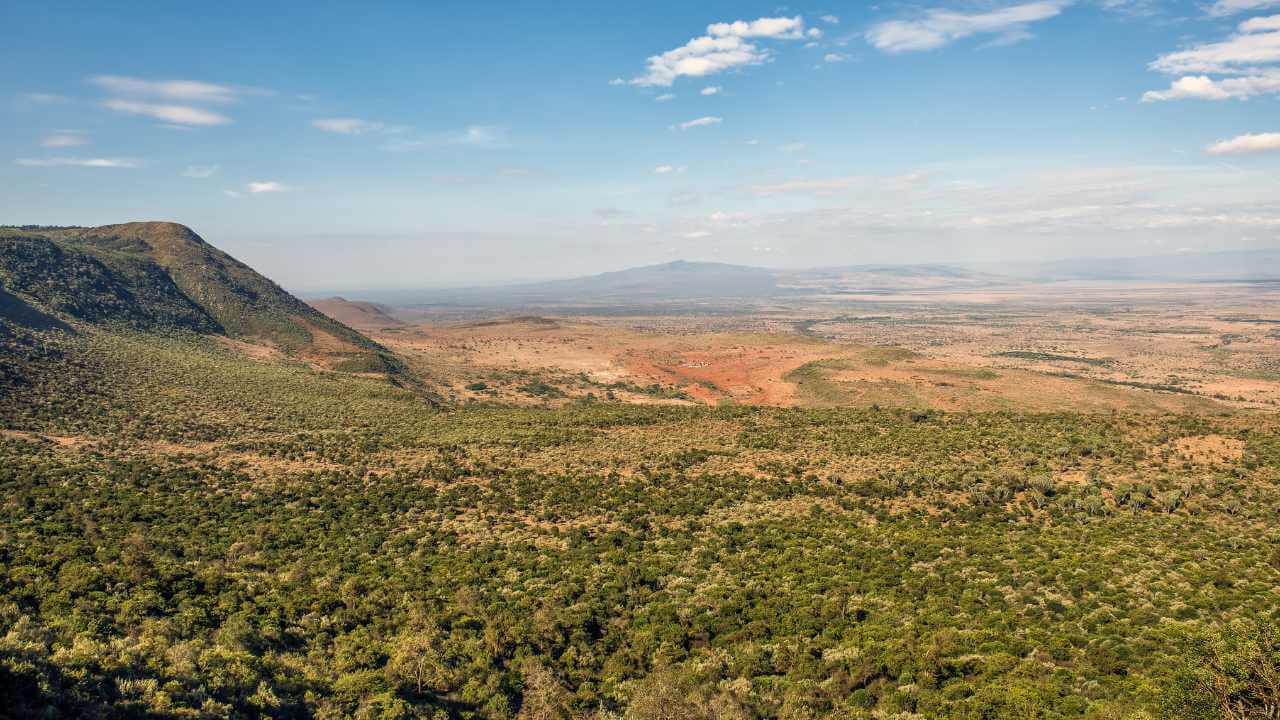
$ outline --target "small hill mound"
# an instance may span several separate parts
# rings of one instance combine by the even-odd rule
[[[391,315],[392,310],[387,306],[371,302],[350,300],[336,297],[311,300],[307,301],[309,305],[332,319],[358,330],[379,330],[389,328],[402,327],[406,324]]]

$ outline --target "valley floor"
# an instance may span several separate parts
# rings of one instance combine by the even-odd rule
[[[538,404],[594,397],[645,403],[747,404],[795,407],[895,407],[969,411],[1102,411],[1215,413],[1238,410],[1276,410],[1280,402],[1280,288],[1269,284],[1225,283],[1169,284],[1060,283],[1024,286],[851,295],[817,295],[746,308],[723,304],[645,308],[546,306],[539,315],[508,316],[495,309],[440,308],[401,312],[409,324],[372,324],[361,328],[433,379],[451,400]]]

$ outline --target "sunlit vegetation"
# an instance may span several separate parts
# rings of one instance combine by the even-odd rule
[[[0,707],[10,714],[46,717],[679,718],[1075,718],[1250,717],[1275,704],[1280,573],[1280,420],[1264,415],[1205,416],[652,406],[560,401],[561,407],[468,406],[445,411],[386,379],[317,371],[301,363],[253,363],[207,339],[90,332],[44,334],[3,354],[0,459]]]

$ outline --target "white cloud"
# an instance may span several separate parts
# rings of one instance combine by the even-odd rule
[[[349,134],[353,135],[382,129],[384,124],[352,117],[334,117],[318,119],[312,122],[313,126],[324,131],[342,134]]]
[[[250,193],[266,193],[281,192],[289,189],[279,182],[273,181],[253,181],[246,184],[246,190]]]
[[[656,174],[677,174],[685,172],[687,166],[659,165],[652,170]]]
[[[722,118],[713,116],[705,116],[696,119],[680,123],[678,126],[680,130],[685,130],[697,127],[704,127],[716,125],[722,123]]]
[[[505,130],[496,126],[474,125],[465,128],[462,132],[453,135],[448,139],[449,144],[485,148],[506,146],[507,142]]]
[[[1223,41],[1201,44],[1182,50],[1162,55],[1149,64],[1150,69],[1167,74],[1183,76],[1172,81],[1167,89],[1143,93],[1143,102],[1151,102],[1184,99],[1202,99],[1211,100],[1244,99],[1259,95],[1280,93],[1280,67],[1273,66],[1280,61],[1280,15],[1251,18],[1239,24],[1236,32]]]
[[[219,165],[192,165],[187,167],[183,173],[185,177],[202,179],[211,177],[219,171]]]
[[[222,191],[227,197],[236,198],[242,197],[242,194],[240,192],[233,190],[227,189]]]
[[[704,96],[708,96],[715,95],[721,93],[722,89],[720,86],[709,86],[704,88],[700,91],[700,95]]]
[[[926,12],[922,18],[915,20],[896,20],[883,22],[873,26],[865,35],[868,42],[879,50],[891,53],[931,50],[957,40],[979,34],[1004,33],[1008,42],[1026,37],[1026,25],[1058,16],[1070,0],[1043,0],[1001,8],[988,12],[968,14],[944,9],[933,9]]]
[[[731,23],[715,23],[708,26],[707,31],[708,35],[715,37],[799,39],[803,36],[804,24],[801,16],[791,17],[762,18],[749,22],[739,20]]]
[[[1209,14],[1215,16],[1225,16],[1247,11],[1262,9],[1276,6],[1280,6],[1280,0],[1217,0],[1208,10]]]
[[[1245,33],[1262,32],[1280,30],[1280,15],[1274,15],[1270,16],[1261,16],[1252,18],[1241,23],[1238,27],[1240,31]]]
[[[673,100],[675,97],[675,95],[670,93],[665,93],[654,97],[655,101],[660,102],[667,102]]]
[[[125,158],[90,158],[86,159],[76,158],[51,158],[33,159],[23,158],[16,161],[18,165],[30,167],[61,167],[70,166],[108,168],[133,168],[138,166],[137,161]]]
[[[750,22],[740,20],[730,23],[714,23],[707,26],[707,34],[688,41],[685,45],[648,58],[646,73],[629,81],[634,85],[670,87],[678,77],[704,77],[734,68],[765,63],[770,57],[769,51],[748,41],[752,39],[797,40],[805,37],[803,19],[796,17],[761,18]]]
[[[1152,70],[1168,74],[1199,73],[1228,74],[1244,71],[1253,66],[1280,62],[1280,27],[1277,23],[1278,15],[1267,18],[1257,18],[1241,23],[1238,27],[1238,32],[1219,42],[1201,44],[1187,49],[1162,55],[1149,65]]]
[[[73,147],[88,144],[88,139],[81,133],[74,131],[59,131],[45,137],[42,142],[42,146],[55,148],[66,147]]]
[[[133,77],[105,75],[91,77],[89,82],[117,94],[148,96],[192,102],[202,102],[225,103],[235,100],[239,92],[232,87],[204,82],[187,80],[159,81],[151,81]]]
[[[684,237],[688,239],[698,239],[707,237],[711,236],[712,232],[702,230],[685,233]]]
[[[613,86],[618,86],[625,85],[626,81],[622,78],[618,77],[619,78],[614,78],[608,81],[608,85]]]
[[[1253,96],[1280,92],[1280,71],[1270,71],[1256,75],[1215,80],[1205,75],[1183,77],[1172,82],[1167,90],[1159,91],[1146,91],[1142,98],[1144,102],[1151,102],[1184,99],[1222,100],[1233,99],[1246,99]]]
[[[1233,154],[1249,154],[1254,153],[1280,151],[1280,133],[1258,133],[1241,135],[1234,138],[1219,141],[1206,148],[1206,152],[1216,155]]]
[[[825,63],[837,63],[847,61],[847,56],[839,53],[827,53],[823,59]]]
[[[156,104],[120,99],[113,99],[103,102],[104,107],[123,113],[150,117],[181,125],[207,126],[225,124],[231,122],[230,118],[220,114],[194,107],[178,105]]]
[[[840,23],[840,17],[833,15],[829,14],[821,16],[821,20],[826,23],[835,25]]]

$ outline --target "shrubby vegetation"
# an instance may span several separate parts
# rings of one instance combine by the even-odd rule
[[[583,403],[557,408],[470,407],[445,412],[382,379],[319,372],[297,365],[248,362],[205,340],[85,332],[6,353],[0,401],[0,692],[3,713],[38,717],[683,718],[1065,718],[1266,717],[1275,711],[1280,572],[1280,421],[1262,414],[1210,417],[668,407]]]

